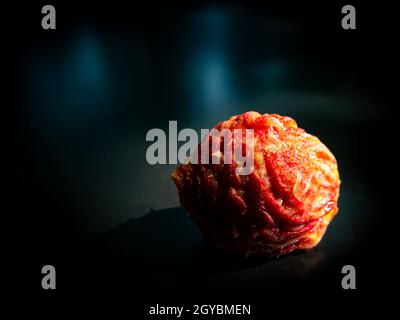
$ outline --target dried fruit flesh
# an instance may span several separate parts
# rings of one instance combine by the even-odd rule
[[[235,170],[238,164],[235,160],[230,164],[180,164],[171,175],[177,188],[182,206],[186,209],[204,236],[213,243],[224,250],[245,255],[268,256],[279,256],[296,250],[313,248],[320,242],[328,225],[338,211],[338,201],[340,182],[336,159],[327,147],[316,137],[299,128],[293,119],[275,114],[260,114],[256,112],[247,112],[216,124],[215,129],[254,129],[254,168],[249,175],[238,175]]]

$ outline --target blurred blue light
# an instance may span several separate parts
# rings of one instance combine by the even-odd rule
[[[231,80],[232,77],[230,67],[225,58],[224,55],[213,52],[210,52],[199,59],[195,68],[199,81],[201,92],[204,96],[203,104],[206,110],[213,109],[218,106],[222,106],[230,101],[230,95],[233,91]]]
[[[88,124],[95,123],[102,117],[104,118],[109,108],[111,99],[108,82],[107,65],[106,57],[100,41],[96,36],[88,31],[83,31],[74,36],[70,42],[61,53],[55,50],[53,56],[48,56],[38,53],[32,62],[32,68],[28,69],[30,73],[28,86],[30,87],[31,97],[29,101],[32,119],[35,125],[42,130],[55,128],[59,131],[78,130],[85,128]]]
[[[75,49],[72,54],[71,65],[76,82],[77,80],[76,86],[85,89],[87,89],[89,94],[96,95],[102,95],[106,87],[105,59],[103,51],[98,42],[93,35],[86,33],[80,37],[77,41]]]
[[[237,100],[235,95],[238,91],[234,84],[234,71],[231,59],[230,45],[231,31],[229,27],[231,16],[229,12],[219,10],[218,8],[210,7],[200,12],[192,19],[188,23],[188,48],[191,48],[187,54],[187,65],[185,77],[188,91],[189,106],[196,114],[197,118],[201,117],[214,120],[229,115],[232,111],[232,103]]]

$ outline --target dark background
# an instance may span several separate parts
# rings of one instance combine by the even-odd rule
[[[131,300],[129,306],[141,314],[148,305],[169,301],[174,304],[195,303],[252,303],[259,314],[298,302],[333,301],[354,306],[357,301],[375,301],[391,284],[388,259],[393,211],[391,196],[396,160],[392,145],[396,82],[391,80],[396,74],[394,10],[389,6],[352,2],[357,11],[357,30],[342,30],[341,23],[343,2],[294,4],[183,2],[126,5],[115,1],[101,4],[51,2],[57,9],[57,30],[41,30],[41,3],[11,8],[8,12],[20,12],[20,23],[12,25],[6,38],[11,56],[11,120],[5,126],[11,141],[11,166],[5,170],[9,180],[5,216],[13,218],[8,228],[13,260],[21,269],[21,290],[44,301],[84,301],[88,297],[100,296],[109,302],[116,297]],[[149,166],[145,158],[147,131],[156,127],[167,129],[169,120],[178,120],[178,128],[210,128],[218,121],[249,110],[292,116],[307,132],[317,135],[337,157],[342,184],[339,211],[321,244],[310,252],[295,253],[276,259],[241,259],[218,252],[204,241],[179,204],[176,192],[169,175],[174,166]],[[53,264],[57,271],[57,290],[52,292],[41,290],[41,266]],[[344,291],[341,287],[341,267],[346,264],[355,265],[357,272],[357,291]]]

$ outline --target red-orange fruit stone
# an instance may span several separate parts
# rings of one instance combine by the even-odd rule
[[[338,201],[340,181],[336,159],[326,146],[316,137],[305,132],[292,118],[275,114],[260,114],[256,112],[247,112],[218,123],[214,128],[219,129],[254,129],[254,168],[249,175],[237,175],[236,170],[237,164],[234,158],[232,164],[196,164],[188,163],[179,165],[172,174],[172,178],[176,185],[181,203],[206,239],[228,252],[244,255],[265,256],[279,256],[296,250],[313,248],[320,242],[330,222],[338,211]]]

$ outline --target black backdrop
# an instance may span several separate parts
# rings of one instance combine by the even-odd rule
[[[32,299],[40,298],[41,304],[70,301],[72,305],[99,296],[109,302],[118,299],[141,316],[148,306],[158,303],[252,303],[258,315],[271,311],[290,312],[288,306],[299,302],[308,305],[316,301],[366,307],[364,301],[372,300],[371,309],[392,283],[389,250],[394,222],[393,196],[396,160],[393,148],[396,81],[395,27],[394,10],[387,4],[353,3],[357,11],[357,30],[343,30],[340,25],[342,3],[260,4],[197,2],[129,5],[117,2],[96,4],[54,2],[57,12],[57,30],[41,30],[41,3],[16,6],[6,11],[18,13],[18,24],[10,14],[5,41],[11,55],[11,112],[12,120],[5,125],[12,149],[11,164],[5,170],[9,181],[4,215],[13,221],[5,227],[14,267],[19,267],[21,284],[13,286]],[[146,132],[153,127],[167,128],[168,120],[178,120],[179,127],[208,128],[220,120],[249,109],[292,116],[299,125],[325,142],[337,157],[342,181],[339,215],[333,221],[322,243],[313,251],[270,260],[256,259],[245,260],[224,255],[205,243],[179,205],[174,187],[168,176],[173,166],[152,167],[145,162]],[[52,263],[57,269],[57,288],[54,292],[41,290],[41,266]],[[357,291],[344,291],[341,287],[341,266],[351,264],[357,268]]]

